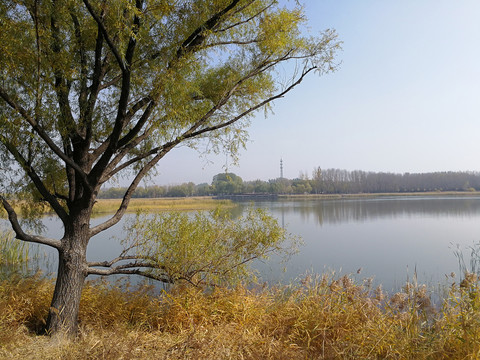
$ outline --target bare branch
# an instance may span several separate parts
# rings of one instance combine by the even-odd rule
[[[105,276],[117,274],[135,274],[139,275],[164,282],[173,283],[173,280],[166,274],[159,275],[155,274],[150,271],[142,270],[143,269],[147,269],[166,270],[165,267],[157,263],[154,258],[144,257],[140,257],[132,255],[120,255],[120,256],[110,261],[98,262],[88,262],[87,274],[101,275]],[[121,264],[114,266],[116,264],[123,261],[127,261],[129,260],[135,260],[130,262]],[[102,267],[106,269],[97,268],[99,267]]]
[[[94,262],[89,262],[86,264],[90,267],[105,267],[110,268],[115,264],[122,261],[131,260],[136,260],[130,263],[121,265],[123,269],[131,267],[150,267],[154,264],[155,260],[154,258],[144,256],[140,257],[135,255],[121,255],[110,261]],[[143,260],[140,264],[137,260]],[[164,268],[162,267],[156,266],[156,268]],[[148,263],[144,261],[151,261]],[[125,249],[124,251],[121,253],[125,253]]]
[[[98,269],[89,267],[87,270],[87,274],[92,275],[108,276],[111,275],[139,275],[143,277],[148,278],[159,281],[164,283],[168,283],[172,284],[176,281],[165,275],[157,275],[151,272],[142,270],[137,268],[138,269],[114,269],[116,268],[108,269]]]
[[[16,235],[16,238],[23,241],[47,245],[59,249],[61,248],[61,243],[59,240],[38,236],[30,235],[25,233],[19,224],[17,215],[14,209],[4,197],[0,194],[0,199],[4,208],[7,212],[10,223]]]

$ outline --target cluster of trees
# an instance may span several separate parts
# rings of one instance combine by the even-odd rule
[[[158,185],[139,188],[133,196],[140,198],[201,196],[215,195],[256,194],[330,194],[409,192],[444,191],[469,191],[480,190],[480,174],[473,172],[453,172],[409,173],[401,174],[378,172],[369,172],[357,170],[351,171],[336,169],[329,169],[323,170],[319,167],[314,169],[311,176],[302,172],[298,178],[292,179],[281,178],[265,181],[261,180],[245,181],[234,173],[221,173],[214,176],[211,184],[206,183],[198,184],[190,182],[177,185],[157,186]],[[122,198],[127,189],[120,187],[112,187],[101,191],[99,198]]]
[[[329,169],[323,170],[317,167],[313,172],[312,177],[309,181],[312,187],[312,193],[374,193],[397,192],[415,192],[438,191],[471,191],[480,189],[480,174],[473,172],[450,172],[414,173],[407,173],[401,174],[378,172],[350,171],[335,169]]]

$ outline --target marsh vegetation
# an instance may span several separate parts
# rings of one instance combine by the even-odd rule
[[[301,281],[284,287],[248,288],[241,286],[232,289],[218,288],[208,291],[192,287],[177,287],[168,293],[158,292],[146,285],[134,288],[99,281],[87,283],[82,295],[79,334],[76,341],[55,339],[35,334],[44,326],[54,283],[38,275],[31,277],[18,276],[0,281],[0,359],[77,359],[81,358],[110,359],[357,359],[473,359],[480,350],[480,289],[475,275],[468,273],[461,285],[453,284],[445,290],[445,298],[435,306],[431,305],[428,288],[409,282],[398,292],[388,297],[380,288],[373,288],[368,281],[357,283],[347,276],[337,277],[331,274],[318,277],[307,276]]]

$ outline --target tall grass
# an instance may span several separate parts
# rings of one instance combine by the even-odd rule
[[[208,210],[218,208],[219,206],[226,207],[233,206],[232,202],[228,200],[216,200],[210,197],[191,197],[187,198],[150,198],[140,199],[136,198],[131,200],[127,212],[135,212],[139,210],[146,211],[158,211],[181,210],[189,211],[190,210]],[[121,199],[98,199],[93,209],[94,214],[100,215],[98,214],[112,213],[116,211],[121,203]]]
[[[15,239],[13,233],[10,231],[0,231],[0,268],[21,268],[26,269],[28,264],[29,250],[29,244]]]
[[[26,278],[17,277],[0,282],[0,359],[246,359],[476,359],[480,353],[480,289],[475,275],[467,274],[461,285],[452,284],[443,302],[439,306],[433,307],[426,287],[407,283],[401,292],[388,296],[379,288],[373,290],[367,282],[358,285],[348,276],[337,278],[332,275],[306,278],[297,284],[282,287],[219,289],[206,292],[199,289],[178,287],[167,293],[156,294],[152,287],[125,288],[100,281],[88,283],[83,293],[80,315],[80,334],[75,342],[59,341],[35,334],[43,325],[54,284],[37,276]]]

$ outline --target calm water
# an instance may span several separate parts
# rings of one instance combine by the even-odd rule
[[[403,197],[397,198],[330,200],[296,200],[256,202],[255,206],[267,209],[290,233],[301,236],[304,243],[296,254],[284,265],[274,259],[266,264],[256,264],[264,279],[273,282],[289,282],[309,272],[321,273],[325,271],[354,274],[358,279],[373,277],[376,284],[381,283],[387,290],[397,288],[417,273],[419,281],[431,285],[446,283],[446,274],[459,273],[458,258],[453,254],[458,245],[467,260],[470,253],[469,248],[480,241],[480,197]],[[118,238],[122,232],[122,223],[92,239],[87,255],[89,261],[112,259],[121,249]],[[48,229],[46,236],[60,237],[62,232],[59,222],[52,218],[46,218],[44,222]],[[48,271],[55,271],[54,256],[50,255]],[[241,203],[235,213],[241,213],[246,205]],[[105,222],[105,218],[93,219],[92,223]],[[357,269],[362,269],[358,276]]]
[[[470,248],[480,241],[480,197],[403,197],[399,198],[286,201],[258,203],[256,205],[267,209],[279,219],[291,233],[300,235],[304,241],[299,253],[286,264],[286,272],[279,278],[286,280],[294,278],[309,271],[320,273],[327,271],[354,274],[358,279],[374,277],[375,282],[383,284],[385,289],[395,289],[402,285],[416,273],[419,281],[433,286],[446,281],[446,274],[459,273],[459,264],[454,252],[458,247],[462,250],[467,263],[470,256]],[[278,269],[274,274],[280,274],[281,266],[273,264],[269,267]],[[360,275],[355,274],[362,268]]]

